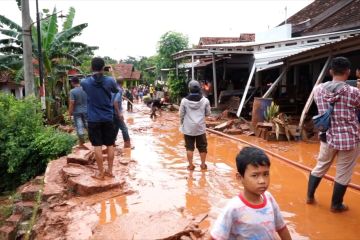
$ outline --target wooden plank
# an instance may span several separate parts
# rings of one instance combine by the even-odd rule
[[[287,71],[287,67],[285,67],[279,76],[267,91],[262,97],[263,98],[268,98],[268,97],[273,91],[277,85],[282,79],[284,75]]]
[[[252,67],[252,69],[249,76],[248,81],[243,94],[239,107],[237,112],[237,116],[240,117],[242,109],[243,109],[244,104],[248,90],[249,90],[250,84],[254,75],[256,67],[255,62]]]
[[[213,76],[214,96],[215,108],[219,107],[218,106],[217,88],[216,69],[215,60],[215,55],[213,52],[212,56],[212,60],[213,72]]]
[[[330,56],[328,56],[327,60],[323,67],[321,72],[314,86],[306,103],[300,118],[299,127],[300,131],[302,131],[302,130],[306,116],[309,110],[314,98],[314,90],[316,86],[320,84],[323,80],[326,74],[326,70],[327,70],[329,64],[332,57]]]

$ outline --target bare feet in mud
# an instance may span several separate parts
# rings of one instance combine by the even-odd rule
[[[188,165],[187,168],[189,171],[193,171],[195,168],[196,167],[192,164],[193,165]]]
[[[93,178],[99,180],[104,180],[104,174],[97,173],[97,174],[90,176]]]
[[[201,170],[207,170],[207,165],[204,163],[203,162],[200,166]]]
[[[113,173],[106,171],[105,171],[104,175],[107,177],[114,178],[115,177]]]

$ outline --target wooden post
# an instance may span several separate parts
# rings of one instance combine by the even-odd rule
[[[306,103],[300,118],[299,127],[301,133],[302,131],[302,130],[306,116],[313,101],[314,95],[314,90],[316,86],[320,84],[323,80],[325,76],[325,74],[331,59],[331,56],[329,56],[326,62],[323,67],[321,72],[314,86]]]
[[[191,65],[192,63],[191,69],[192,67],[192,79],[190,80],[195,80],[194,73],[194,55],[191,55],[192,60]]]
[[[287,71],[287,67],[285,67],[279,76],[267,91],[262,97],[263,98],[267,98],[273,91],[276,87],[279,82],[281,82],[282,79],[284,75]]]
[[[254,75],[255,69],[256,69],[256,65],[254,62],[249,76],[248,81],[243,94],[239,107],[237,112],[237,116],[240,117],[241,113],[246,97],[248,90],[249,90],[250,84]]]
[[[216,72],[215,55],[216,54],[212,53],[212,58],[213,74],[213,84],[214,94],[213,92],[214,96],[215,108],[219,107],[218,106],[217,91],[217,85]]]
[[[178,79],[179,76],[178,71],[178,61],[177,60],[175,61],[176,65],[176,78]]]

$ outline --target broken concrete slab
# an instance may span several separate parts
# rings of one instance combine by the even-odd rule
[[[8,218],[7,218],[5,222],[7,226],[18,226],[18,225],[22,219],[22,215],[20,214],[13,214]]]
[[[64,181],[61,175],[61,171],[63,167],[67,165],[67,161],[66,157],[59,158],[61,159],[51,161],[48,165],[45,173],[44,182],[44,189],[42,197],[45,201],[46,200],[52,196],[61,196],[64,192],[65,190],[64,185]]]
[[[64,167],[61,169],[63,176],[63,177],[65,181],[70,177],[76,177],[80,175],[85,173],[87,169],[83,166],[79,164],[69,163],[71,164],[68,164]]]
[[[169,211],[163,212],[149,213],[133,213],[121,215],[111,224],[99,225],[95,228],[93,238],[91,239],[103,239],[114,240],[121,236],[122,239],[161,239],[166,240],[175,239],[181,239],[181,237],[185,236],[190,237],[191,232],[195,236],[200,238],[201,230],[197,228],[191,220],[184,217],[179,212]],[[126,226],[125,228],[120,226]],[[143,226],[140,228],[137,226]]]
[[[21,197],[23,201],[35,201],[36,199],[36,197],[42,186],[34,184],[29,184],[29,185],[24,187],[21,192]]]
[[[227,128],[229,128],[233,125],[234,121],[232,120],[228,120],[230,121],[227,121],[221,124],[214,127],[215,130],[221,131]]]
[[[238,126],[241,130],[246,131],[250,130],[250,128],[249,124],[243,123],[244,124],[239,124]]]
[[[75,163],[79,164],[84,165],[92,164],[94,161],[95,160],[94,153],[93,151],[85,149],[76,149],[75,151],[67,156],[67,163]]]
[[[98,180],[91,177],[94,173],[84,172],[84,173],[76,177],[72,177],[68,178],[67,183],[68,188],[69,188],[76,193],[81,196],[84,196],[96,193],[107,191],[114,188],[120,188],[125,184],[125,180],[121,178],[116,177],[112,178],[107,177],[106,176],[104,180]]]
[[[236,128],[232,128],[230,129],[226,129],[225,128],[224,133],[231,135],[239,135],[243,133],[243,130],[241,129]]]
[[[21,214],[23,220],[27,220],[31,218],[33,211],[34,208],[36,203],[32,201],[22,201],[15,204],[14,205],[13,214]]]
[[[221,121],[206,121],[206,127],[209,128],[214,128],[214,127],[223,123],[225,122]]]
[[[0,239],[3,240],[15,240],[16,236],[16,226],[2,226],[0,229]]]

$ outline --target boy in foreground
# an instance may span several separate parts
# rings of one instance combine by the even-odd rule
[[[214,224],[210,233],[212,239],[230,239],[278,239],[277,233],[282,240],[289,240],[291,237],[280,211],[279,207],[274,198],[270,193],[266,191],[269,185],[270,179],[270,163],[269,159],[262,150],[254,147],[244,147],[236,157],[237,172],[237,177],[241,182],[243,186],[243,191],[229,202]]]

